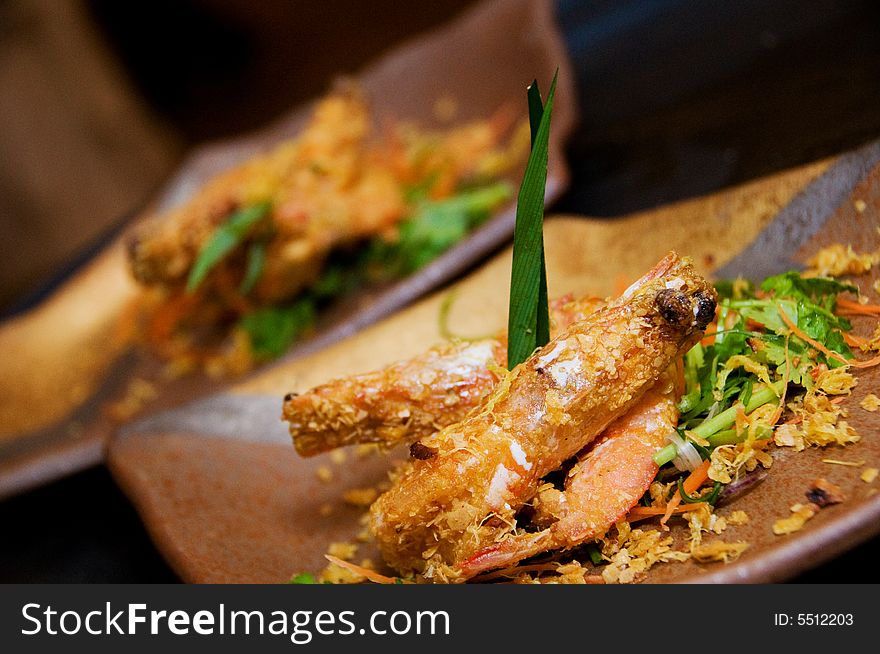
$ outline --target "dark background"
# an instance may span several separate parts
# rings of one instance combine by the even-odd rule
[[[556,0],[557,12],[577,74],[581,120],[567,153],[574,174],[570,191],[554,206],[555,210],[610,217],[708,192],[849,150],[880,136],[880,3],[867,0],[756,1],[718,2],[692,0]],[[129,89],[161,133],[162,157],[152,173],[158,185],[190,146],[261,126],[301,101],[323,93],[333,75],[355,71],[394,43],[450,18],[473,2],[466,0],[407,3],[392,1],[327,0],[322,2],[222,0],[91,0],[75,5],[125,79]],[[176,580],[150,542],[136,514],[103,468],[98,467],[0,504],[0,581],[140,582]],[[813,582],[876,582],[880,541],[876,539],[794,580]],[[4,285],[17,291],[0,298],[0,309],[27,294],[46,274],[36,261],[7,273]],[[126,213],[95,213],[90,239],[57,256],[73,256]],[[0,0],[0,16],[25,8],[53,12],[46,0]],[[16,208],[27,207],[27,199],[0,199],[3,221],[21,220]],[[8,26],[0,32],[0,55],[18,32]],[[133,210],[145,198],[143,193],[119,201]],[[65,232],[64,216],[53,216],[53,229]]]
[[[880,125],[880,3],[869,0],[654,0],[556,0],[557,13],[578,77],[581,122],[568,152],[575,174],[572,190],[560,206],[579,213],[612,216],[704,193],[847,150],[878,136]],[[89,4],[116,52],[136,80],[146,100],[190,143],[226,136],[258,126],[323,91],[334,74],[355,70],[393,43],[452,16],[475,2],[464,0],[409,4],[393,0],[325,0],[320,2],[201,0],[118,3],[114,0],[91,0]]]

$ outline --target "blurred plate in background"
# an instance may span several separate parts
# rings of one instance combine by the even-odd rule
[[[109,415],[105,407],[143,388],[145,415],[223,388],[228,382],[195,375],[159,383],[162,364],[120,336],[120,321],[140,293],[128,274],[124,246],[127,230],[63,283],[40,305],[0,325],[0,347],[6,354],[0,361],[0,499],[101,462],[108,436],[121,422]],[[565,142],[575,122],[573,77],[549,1],[513,0],[477,6],[453,22],[395,49],[356,75],[380,122],[391,117],[436,126],[435,105],[442,98],[452,98],[458,108],[455,122],[490,116],[501,107],[512,107],[521,119],[527,115],[525,88],[535,77],[545,89],[557,68],[559,77],[550,148],[547,201],[552,202],[566,187],[570,178],[564,157]],[[467,270],[504,243],[513,233],[515,203],[511,201],[467,238],[415,274],[383,289],[363,292],[326,314],[313,337],[297,343],[285,358],[297,358],[345,338]],[[195,150],[172,178],[150,209],[166,208],[186,198],[214,174],[300,131],[312,108],[311,104],[298,108],[282,120],[257,133]],[[518,185],[521,168],[509,180]]]

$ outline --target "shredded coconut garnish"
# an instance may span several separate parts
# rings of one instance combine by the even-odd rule
[[[773,525],[773,532],[777,535],[784,535],[796,532],[803,528],[806,522],[814,516],[820,508],[816,505],[811,503],[805,504],[798,503],[791,507],[791,516],[777,520]]]
[[[867,411],[872,412],[876,412],[880,407],[880,397],[872,393],[870,393],[863,398],[860,403],[860,407]]]
[[[610,561],[602,570],[602,577],[606,583],[632,583],[642,576],[657,563],[663,562],[687,560],[691,555],[687,552],[676,551],[672,549],[673,539],[657,530],[630,529],[629,523],[621,522],[617,524],[618,536],[615,540],[605,540],[601,553]]]
[[[747,513],[743,510],[737,510],[730,513],[727,517],[727,521],[729,525],[734,526],[746,525],[749,521],[749,517]]]
[[[835,244],[822,249],[807,261],[811,269],[805,274],[816,276],[835,276],[863,274],[871,269],[872,265],[880,261],[879,253],[863,254],[856,254],[851,245]]]
[[[821,462],[828,464],[844,466],[853,467],[861,467],[866,462],[862,460],[858,461],[847,461],[828,458],[824,458]]]
[[[366,507],[372,504],[379,495],[378,489],[372,488],[348,489],[343,495],[343,500],[347,503],[356,506]]]
[[[699,545],[691,550],[691,554],[694,560],[702,563],[713,562],[720,562],[727,563],[732,560],[738,558],[742,552],[749,547],[749,543],[741,542],[729,543],[719,540]]]

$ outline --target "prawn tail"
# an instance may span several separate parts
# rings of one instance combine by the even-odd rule
[[[548,550],[548,542],[551,538],[551,531],[547,529],[539,532],[511,536],[502,541],[480,550],[458,565],[457,572],[464,578],[469,578],[486,571],[512,566],[529,557]]]

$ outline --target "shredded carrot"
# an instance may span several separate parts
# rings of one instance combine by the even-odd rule
[[[736,411],[735,424],[737,432],[741,432],[747,427],[748,423],[748,417],[745,411],[745,407],[740,403],[738,401],[735,405]]]
[[[704,333],[708,334],[702,338],[700,342],[704,347],[707,347],[714,344],[716,339],[717,327],[717,322],[713,321],[707,325],[707,327]]]
[[[683,483],[684,490],[689,495],[695,492],[708,478],[708,472],[711,461],[707,459],[699,466],[693,470]],[[680,504],[682,499],[679,491],[677,489],[674,495],[666,506],[664,514],[660,521],[661,525],[665,527],[666,523]]]
[[[705,460],[687,477],[683,483],[683,487],[686,493],[691,494],[695,492],[708,478],[709,460]]]
[[[871,359],[860,361],[851,361],[847,363],[857,368],[867,368],[875,366],[880,364],[880,355]]]
[[[347,569],[376,583],[383,584],[413,583],[399,578],[394,578],[386,576],[364,567],[343,560],[329,554],[324,554],[325,558],[332,563]]]
[[[764,331],[766,327],[764,324],[757,321],[751,318],[747,318],[745,325],[747,329],[754,331]]]
[[[880,305],[863,304],[842,298],[838,298],[836,304],[836,313],[840,315],[857,315],[880,316]]]
[[[707,347],[715,343],[718,327],[718,322],[720,315],[720,303],[716,305],[715,315],[712,322],[708,324],[704,333],[705,335],[701,341],[701,345]]]
[[[813,380],[813,381],[817,381],[820,375],[825,372],[829,369],[826,363],[821,363],[809,371],[809,374]]]
[[[843,338],[847,345],[851,347],[858,347],[860,348],[866,345],[870,341],[864,337],[860,337],[844,332],[843,334]]]
[[[180,321],[191,312],[197,301],[195,294],[181,294],[166,301],[154,312],[148,328],[148,336],[151,341],[160,345],[165,343],[172,336]]]
[[[636,506],[627,514],[625,519],[629,522],[633,522],[645,519],[659,515],[664,515],[669,507],[654,507]],[[676,514],[680,514],[696,510],[703,506],[706,502],[697,502],[676,506],[670,513],[670,515]]]
[[[871,359],[862,361],[854,360],[848,360],[810,337],[793,323],[781,307],[777,307],[778,311],[786,325],[789,327],[794,334],[827,356],[836,360],[845,365],[850,365],[857,368],[867,368],[880,364],[880,355]]]

